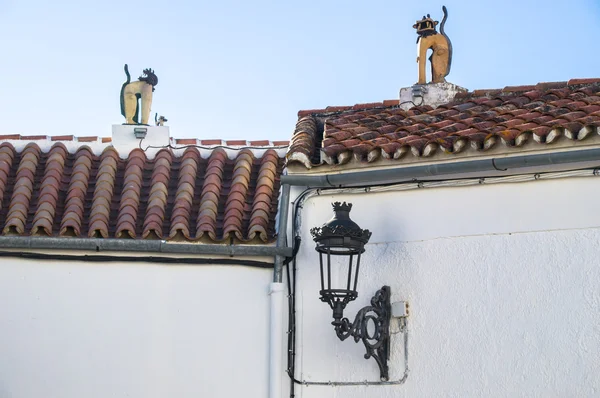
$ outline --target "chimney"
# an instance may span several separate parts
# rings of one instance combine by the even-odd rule
[[[170,143],[170,132],[168,126],[131,125],[123,124],[125,125],[112,125],[112,144],[122,158],[125,158],[133,149],[138,148],[145,150],[146,154],[149,158],[153,158],[160,149],[167,147]]]
[[[469,91],[467,89],[448,82],[443,83],[432,83],[420,85],[416,84],[411,87],[401,88],[399,93],[400,99],[400,107],[406,111],[414,106],[427,105],[434,107],[435,108],[443,104],[451,102],[458,93]]]

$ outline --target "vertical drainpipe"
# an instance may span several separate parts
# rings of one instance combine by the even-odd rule
[[[273,280],[269,287],[270,303],[270,326],[269,349],[269,398],[281,398],[282,394],[283,364],[283,331],[284,285],[282,282],[284,257],[276,254],[274,267]],[[286,184],[282,184],[282,192],[280,200],[280,207],[278,225],[278,235],[276,244],[278,248],[285,247],[286,243],[287,228],[289,209],[290,185]]]

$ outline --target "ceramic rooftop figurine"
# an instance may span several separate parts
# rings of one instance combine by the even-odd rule
[[[441,83],[446,82],[445,78],[450,72],[452,57],[452,45],[450,40],[444,31],[444,26],[448,15],[446,7],[442,7],[444,16],[440,26],[440,33],[437,32],[436,27],[439,22],[432,19],[429,14],[416,22],[413,26],[418,32],[417,47],[418,79],[417,85],[426,84],[426,57],[428,49],[432,49],[433,53],[430,57],[432,72],[432,83]]]
[[[161,115],[162,116],[158,117],[158,113],[155,113],[155,125],[158,126],[164,126],[164,123],[168,121],[169,120],[165,117]]]
[[[139,77],[138,81],[130,82],[130,76],[127,63],[124,68],[128,80],[122,86],[120,99],[121,105],[121,113],[126,119],[125,124],[136,124],[148,125],[154,88],[158,84],[158,79],[153,70],[149,68],[143,70],[143,74]],[[141,100],[141,122],[139,119],[140,107],[139,100]]]

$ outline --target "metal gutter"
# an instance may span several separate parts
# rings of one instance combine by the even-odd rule
[[[179,243],[172,243],[162,240],[140,240],[118,239],[77,238],[40,237],[18,236],[1,236],[0,241],[0,248],[23,249],[68,250],[77,250],[99,252],[146,252],[157,253],[211,255],[242,256],[288,256],[292,254],[292,248],[260,245],[242,245]]]
[[[517,168],[556,165],[579,162],[600,161],[600,148],[575,150],[551,153],[522,155],[518,156],[435,164],[397,168],[381,169],[322,175],[284,175],[280,178],[282,184],[313,187],[341,187],[359,185],[373,185],[405,181],[413,179],[436,177],[446,175],[482,172],[493,172],[506,171]]]

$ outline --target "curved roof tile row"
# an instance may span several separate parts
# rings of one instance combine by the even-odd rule
[[[218,242],[235,240],[242,242],[270,242],[274,241],[279,182],[283,161],[275,150],[268,150],[258,159],[251,150],[242,150],[231,160],[223,149],[214,149],[207,159],[202,157],[196,148],[188,148],[177,158],[169,149],[161,150],[154,159],[149,160],[141,149],[133,150],[126,160],[121,160],[114,148],[108,146],[100,156],[95,156],[90,148],[83,146],[71,155],[61,143],[55,144],[48,152],[44,152],[34,143],[28,145],[19,153],[7,142],[0,145],[0,227],[3,235],[18,235],[179,240]]]

